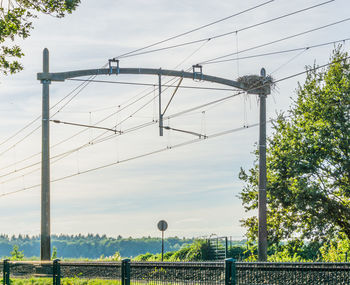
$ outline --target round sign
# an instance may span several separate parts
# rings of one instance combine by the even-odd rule
[[[160,231],[165,231],[168,227],[168,225],[166,221],[164,220],[162,220],[158,222],[157,226]]]

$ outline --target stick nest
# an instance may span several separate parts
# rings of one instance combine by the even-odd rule
[[[252,89],[261,87],[267,84],[269,84],[271,88],[271,89],[275,87],[275,84],[273,79],[272,76],[260,77],[262,76],[254,75],[247,75],[245,76],[240,77],[236,80],[240,83],[243,83],[248,89]]]

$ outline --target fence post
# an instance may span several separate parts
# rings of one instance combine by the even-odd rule
[[[122,269],[121,267],[122,273],[122,285],[130,285],[130,259],[126,259],[122,260]]]
[[[3,262],[3,285],[10,285],[10,266],[8,258],[7,260],[6,258]]]
[[[229,259],[225,259],[225,285],[236,285],[236,260],[232,258],[227,258]]]
[[[53,285],[58,285],[62,284],[60,282],[61,276],[59,259],[55,259],[53,262]]]

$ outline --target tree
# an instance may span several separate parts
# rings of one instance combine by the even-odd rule
[[[13,0],[1,1],[0,12],[1,16],[0,23],[0,74],[13,74],[23,69],[23,67],[17,60],[24,55],[19,45],[10,43],[20,38],[24,39],[28,37],[33,26],[32,20],[38,17],[38,14],[48,14],[52,16],[60,18],[65,16],[68,13],[72,13],[80,3],[80,0]]]
[[[333,53],[330,66],[323,69],[309,68],[304,86],[299,85],[297,92],[297,98],[293,103],[288,112],[288,117],[281,113],[273,127],[273,135],[268,139],[267,154],[267,167],[268,183],[267,188],[268,210],[267,208],[269,243],[277,243],[283,239],[304,238],[315,241],[333,238],[341,231],[350,239],[350,62],[347,53],[342,52],[341,47],[337,47]],[[256,164],[248,173],[242,169],[239,176],[245,183],[244,189],[239,194],[246,211],[257,209],[258,203],[258,169]],[[247,234],[248,238],[256,240],[258,228],[256,216],[241,221],[248,230]]]
[[[22,260],[24,257],[23,251],[19,251],[19,247],[18,245],[14,245],[13,247],[13,251],[11,251],[11,259],[14,260]]]

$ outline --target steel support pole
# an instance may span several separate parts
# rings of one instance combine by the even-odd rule
[[[49,86],[51,82],[47,79],[41,80],[42,86],[42,155],[41,178],[41,260],[50,260],[50,163],[49,140]],[[49,51],[45,48],[43,52],[43,73],[49,74]]]
[[[267,261],[267,226],[266,203],[266,179],[267,181],[266,172],[266,94],[259,94],[260,102],[260,114],[259,137],[259,181],[258,204],[258,241],[258,257],[259,261]]]
[[[158,76],[159,82],[159,132],[160,136],[163,136],[163,119],[161,100],[161,95],[162,91],[161,86],[161,74],[160,72]]]
[[[162,231],[162,250],[161,261],[163,261],[164,253],[164,231]]]

